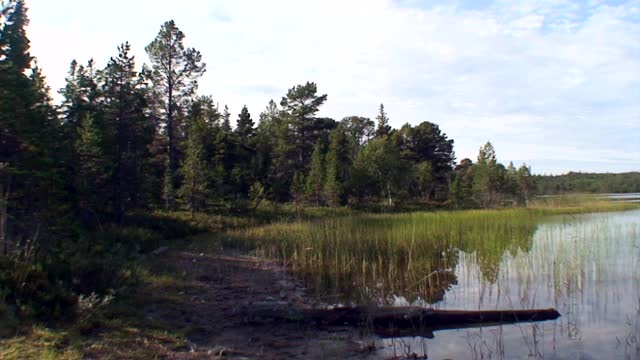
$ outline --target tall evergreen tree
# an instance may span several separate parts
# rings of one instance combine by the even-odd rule
[[[112,189],[112,211],[118,222],[122,221],[125,213],[130,207],[136,206],[136,200],[143,189],[143,168],[147,155],[147,148],[152,139],[153,131],[151,123],[145,113],[147,104],[146,99],[147,89],[143,78],[136,72],[134,57],[130,56],[130,43],[124,43],[118,47],[119,53],[115,58],[111,58],[107,66],[100,74],[100,78],[102,98],[101,100],[105,125],[108,130],[108,153],[113,163],[113,177],[110,182]]]
[[[255,169],[256,177],[260,181],[265,194],[282,193],[278,191],[280,182],[280,177],[276,177],[278,169],[272,165],[273,161],[273,154],[277,139],[276,135],[277,129],[281,127],[280,109],[274,100],[270,100],[269,104],[264,111],[260,114],[259,122],[256,129],[255,144]]]
[[[449,182],[455,157],[453,150],[453,140],[448,139],[446,135],[440,131],[438,125],[428,122],[423,122],[416,126],[411,126],[407,124],[398,131],[394,133],[392,137],[399,145],[402,151],[403,157],[415,165],[425,162],[429,163],[431,170],[431,175],[432,180],[430,189],[425,189],[426,193],[418,194],[424,196],[425,200],[430,200],[434,198],[438,200],[445,200],[449,190]]]
[[[78,175],[76,178],[76,187],[78,191],[80,201],[80,205],[83,209],[88,210],[95,214],[102,212],[107,207],[108,201],[107,196],[102,192],[95,190],[108,188],[109,181],[111,177],[112,170],[111,163],[105,152],[105,134],[91,115],[87,114],[83,120],[78,130],[79,134],[76,144],[76,152],[78,155]]]
[[[344,127],[345,131],[352,140],[358,150],[375,134],[375,123],[368,118],[357,116],[350,116],[343,119],[340,123]]]
[[[326,157],[326,177],[324,187],[325,194],[327,202],[330,206],[337,206],[345,202],[347,187],[351,180],[352,158],[351,145],[349,141],[348,136],[343,127],[340,126],[330,132],[330,141],[328,151]]]
[[[0,26],[0,165],[0,184],[3,200],[1,217],[11,220],[13,238],[39,238],[52,237],[61,227],[54,226],[61,221],[58,211],[62,195],[60,169],[62,164],[54,158],[57,154],[60,139],[58,122],[48,92],[44,77],[37,66],[32,67],[32,58],[29,52],[29,41],[26,35],[26,27],[29,22],[24,1],[15,1],[2,8],[3,22]],[[12,241],[5,236],[5,245]]]
[[[84,65],[80,65],[74,60],[71,62],[69,72],[66,78],[66,86],[58,92],[63,96],[62,108],[63,122],[65,136],[71,146],[77,141],[78,128],[85,117],[89,115],[96,119],[100,118],[98,101],[100,97],[98,86],[97,72],[92,58]]]
[[[200,52],[192,48],[185,48],[183,44],[184,34],[178,29],[173,20],[163,23],[158,36],[145,48],[152,64],[151,78],[155,94],[154,98],[159,105],[158,111],[164,120],[164,131],[168,139],[168,175],[174,184],[165,188],[168,192],[175,187],[175,175],[177,167],[177,130],[180,126],[176,122],[179,110],[194,93],[197,87],[197,80],[206,71]],[[167,204],[169,209],[173,209],[173,202]],[[165,197],[173,200],[173,195]]]
[[[235,132],[237,136],[241,143],[248,143],[248,140],[255,135],[255,124],[251,117],[251,115],[246,105],[242,109],[237,121]]]
[[[221,128],[224,133],[229,134],[232,132],[231,121],[231,114],[227,105],[225,105],[224,110],[222,115],[222,119]]]
[[[306,193],[309,201],[318,206],[323,204],[323,194],[325,178],[325,157],[326,145],[322,139],[319,139],[316,143],[311,159],[309,175],[307,176],[306,187]]]
[[[315,117],[320,107],[327,100],[327,95],[317,95],[317,84],[308,82],[304,85],[298,85],[288,90],[287,96],[282,98],[281,105],[286,116],[287,126],[291,129],[292,133],[289,141],[294,147],[295,162],[298,168],[306,168],[306,161],[310,156],[319,134],[325,128],[325,121]]]
[[[469,208],[475,206],[473,197],[474,165],[470,159],[463,159],[456,167],[454,170],[453,177],[451,183],[450,199],[456,208]]]
[[[184,162],[181,171],[184,178],[182,185],[179,192],[180,197],[184,203],[191,212],[192,218],[196,211],[203,209],[210,194],[209,189],[210,168],[207,163],[206,158],[205,144],[207,132],[206,129],[206,122],[201,118],[193,118],[191,123]]]
[[[516,173],[517,180],[519,187],[520,193],[523,201],[525,205],[528,205],[530,194],[534,187],[533,180],[530,167],[523,163],[518,169]]]
[[[236,145],[234,166],[232,171],[237,193],[242,197],[247,197],[251,186],[257,179],[259,172],[259,163],[256,154],[256,142],[255,137],[256,131],[254,127],[254,123],[246,106],[244,106],[241,111],[238,118],[236,127],[234,131],[234,138]]]
[[[478,204],[483,207],[487,207],[495,203],[497,192],[497,178],[498,174],[497,161],[495,150],[491,142],[488,142],[480,148],[477,161],[474,170],[473,190],[474,196]]]
[[[335,120],[315,117],[320,107],[327,99],[327,95],[317,95],[317,84],[308,82],[304,85],[297,85],[290,89],[280,103],[282,107],[277,121],[272,128],[274,138],[273,143],[272,160],[270,174],[272,190],[277,200],[285,201],[289,199],[294,173],[299,172],[303,175],[307,173],[309,168],[309,162],[316,141],[321,137],[326,137],[329,130],[336,126]]]
[[[390,134],[392,129],[389,123],[389,119],[386,112],[383,104],[380,104],[378,116],[376,118],[377,122],[377,126],[375,134],[377,138],[378,137],[386,136]]]
[[[27,9],[23,0],[19,0],[14,3],[9,3],[3,10],[4,17],[6,16],[0,39],[0,49],[2,49],[2,56],[0,56],[0,64],[9,64],[20,71],[24,71],[30,68],[31,64],[32,58],[29,52],[30,42],[26,35],[26,28],[29,24],[29,20],[27,16]]]

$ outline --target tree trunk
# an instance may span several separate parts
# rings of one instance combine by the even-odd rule
[[[166,128],[168,139],[168,155],[170,174],[171,192],[173,192],[175,188],[175,184],[174,179],[177,169],[175,149],[173,109],[174,108],[173,89],[173,83],[169,79],[168,86],[167,120],[167,124]],[[167,196],[166,210],[171,211],[175,210],[174,197],[172,193],[171,196]],[[170,70],[171,68],[171,62],[170,64]]]

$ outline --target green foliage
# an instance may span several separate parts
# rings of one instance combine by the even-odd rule
[[[385,113],[384,105],[380,104],[378,117],[376,117],[377,123],[377,127],[375,133],[376,137],[381,137],[390,135],[392,130],[391,126],[389,124],[389,119],[386,112]]]
[[[351,145],[348,140],[347,135],[343,127],[340,126],[330,132],[330,141],[328,151],[326,157],[326,176],[324,184],[324,192],[329,205],[334,207],[345,203],[346,197],[346,187],[351,180],[352,157]]]
[[[30,68],[31,64],[32,58],[29,52],[30,42],[26,35],[26,28],[29,24],[29,20],[27,16],[27,9],[23,0],[19,0],[14,3],[9,3],[7,7],[2,9],[3,16],[6,16],[6,20],[3,24],[2,31],[0,34],[0,48],[2,48],[2,56],[0,56],[0,65],[9,64],[14,67],[21,73]]]
[[[80,127],[75,151],[78,158],[78,162],[76,184],[81,202],[81,206],[85,207],[95,212],[100,211],[108,206],[106,196],[102,193],[96,192],[95,189],[106,189],[112,170],[110,166],[111,164],[104,151],[104,137],[103,133],[94,119],[88,113],[83,120]]]
[[[145,168],[148,155],[147,149],[151,142],[154,130],[146,113],[148,89],[142,76],[136,72],[134,58],[129,55],[130,46],[127,42],[118,47],[118,55],[110,60],[105,69],[99,73],[99,79],[101,94],[100,103],[106,130],[106,140],[105,153],[109,156],[113,169],[111,182],[111,210],[118,222],[122,220],[127,210],[133,207],[142,206],[139,194],[144,191],[143,169]]]
[[[76,298],[63,284],[50,277],[43,267],[30,261],[21,259],[15,260],[0,256],[0,299],[5,307],[5,311],[15,311],[15,315],[22,319],[57,320],[73,316],[76,303]]]
[[[634,172],[615,174],[603,174],[589,173],[571,172],[564,175],[543,175],[531,176],[532,183],[530,191],[535,190],[536,193],[549,195],[573,193],[636,193],[640,192],[640,172]]]
[[[454,170],[450,192],[450,198],[455,208],[472,208],[477,206],[473,198],[473,181],[475,177],[475,169],[474,165],[470,159],[463,159],[458,166]]]
[[[242,108],[237,121],[237,124],[235,130],[236,133],[241,142],[248,142],[249,139],[252,138],[255,133],[254,125],[255,126],[248,109],[246,105]]]
[[[405,187],[408,180],[405,175],[410,167],[410,163],[403,159],[399,147],[388,137],[378,137],[368,142],[358,156],[355,163],[355,171],[360,173],[355,179],[369,181],[366,179],[371,179],[371,183],[367,184],[367,189],[374,192],[369,194],[376,197],[381,196],[385,197],[390,205],[394,204],[393,198],[401,192]],[[351,186],[357,187],[362,184],[355,183]]]
[[[482,207],[489,207],[511,205],[525,203],[528,197],[529,181],[528,168],[524,163],[521,167],[521,171],[520,176],[512,163],[506,169],[502,164],[498,163],[494,147],[489,141],[480,149],[477,162],[473,167],[473,182],[472,189],[474,202]]]
[[[322,205],[324,202],[323,196],[324,184],[326,175],[325,170],[325,145],[323,140],[319,139],[316,143],[311,159],[310,170],[306,180],[306,191],[307,197],[311,203],[317,206]]]
[[[424,161],[417,164],[415,169],[416,187],[417,192],[424,200],[428,200],[432,190],[433,186],[433,167],[429,161]]]
[[[157,36],[145,49],[152,63],[152,69],[150,76],[153,86],[153,100],[156,106],[156,110],[164,120],[164,131],[168,139],[168,155],[170,171],[165,174],[171,177],[173,184],[169,187],[175,187],[176,179],[172,177],[177,173],[178,161],[178,128],[182,127],[179,122],[180,106],[186,102],[194,93],[197,87],[197,80],[205,71],[206,66],[202,61],[201,53],[192,48],[185,48],[183,42],[185,35],[177,28],[176,23],[172,20],[164,23]],[[173,210],[174,204],[172,200],[167,202],[168,207]]]
[[[422,189],[417,185],[413,187],[414,191],[412,195],[423,198],[428,201],[433,199],[442,201],[447,198],[449,187],[449,181],[453,167],[454,160],[453,145],[453,140],[448,139],[446,135],[441,132],[438,125],[428,122],[423,122],[416,126],[405,125],[399,130],[393,134],[393,140],[399,147],[405,160],[411,163],[415,166],[425,162],[429,163],[431,168],[430,172],[431,182],[429,189]]]
[[[244,106],[238,118],[236,127],[234,131],[235,146],[233,167],[232,174],[234,187],[240,198],[249,197],[249,189],[260,176],[264,167],[262,160],[258,154],[255,124],[251,118],[248,108]]]
[[[183,184],[179,191],[180,197],[192,214],[195,212],[205,208],[210,193],[209,189],[210,177],[210,168],[207,163],[205,156],[205,146],[206,124],[202,118],[194,118],[192,122],[187,143],[187,148],[185,154],[185,159],[181,171],[183,178]]]
[[[300,204],[303,202],[305,190],[305,179],[304,175],[300,172],[295,172],[293,178],[290,191],[291,195],[295,204]]]
[[[252,210],[256,209],[264,199],[266,196],[266,192],[264,186],[260,182],[256,182],[249,188],[249,196],[250,206]]]

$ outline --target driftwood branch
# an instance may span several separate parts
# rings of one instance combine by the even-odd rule
[[[340,307],[328,309],[308,308],[298,308],[287,302],[266,302],[251,304],[243,307],[242,311],[249,322],[277,321],[287,322],[296,321],[306,321],[328,326],[351,326],[371,328],[376,333],[382,336],[404,336],[415,335],[433,337],[433,331],[458,328],[485,326],[523,322],[529,322],[551,320],[557,319],[561,315],[554,309],[506,310],[489,310],[477,311],[455,310],[437,310],[419,307]]]

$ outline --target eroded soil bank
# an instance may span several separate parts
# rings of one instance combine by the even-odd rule
[[[301,323],[282,323],[256,322],[246,318],[243,309],[255,302],[272,301],[285,301],[297,306],[308,306],[304,286],[282,267],[264,260],[238,254],[210,255],[183,251],[169,250],[151,259],[151,270],[161,278],[163,274],[179,276],[180,281],[155,281],[146,288],[150,299],[156,299],[146,304],[142,303],[139,310],[148,321],[168,324],[177,331],[183,332],[188,340],[184,347],[176,349],[162,349],[161,356],[168,359],[371,359],[379,358],[374,344],[375,338],[363,331],[350,328],[324,328],[315,324]]]

